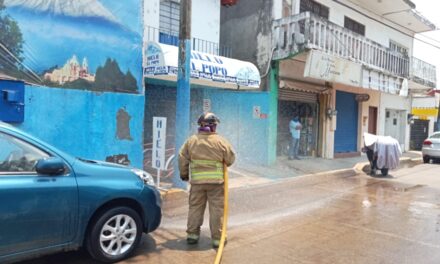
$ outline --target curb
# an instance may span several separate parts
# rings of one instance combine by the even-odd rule
[[[165,189],[159,189],[162,201],[166,200],[167,199],[174,199],[179,198],[183,195],[181,194],[187,193],[187,191],[182,189],[174,188],[172,188],[167,190]]]
[[[422,158],[415,158],[405,157],[401,157],[400,160],[400,164],[399,166],[407,164],[411,165],[415,165],[422,164],[423,162]],[[370,163],[368,162],[360,162],[362,163],[357,163],[354,167],[354,169],[359,171],[368,172],[370,171]]]

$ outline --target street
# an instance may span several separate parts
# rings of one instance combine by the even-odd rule
[[[297,177],[275,183],[262,185],[250,188],[236,188],[231,191],[228,243],[225,249],[222,263],[437,263],[440,256],[440,177],[440,166],[436,164],[426,164],[394,171],[386,178],[372,177],[365,174],[327,175]],[[174,199],[164,201],[164,218],[160,229],[149,235],[144,235],[141,245],[135,256],[121,263],[213,263],[216,252],[211,248],[206,219],[201,240],[197,246],[188,246],[185,241],[186,199]],[[23,264],[76,263],[93,263],[83,251],[53,255],[21,263]]]

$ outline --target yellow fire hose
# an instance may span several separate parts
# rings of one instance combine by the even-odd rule
[[[226,164],[224,164],[224,211],[222,227],[222,231],[221,236],[220,243],[215,260],[214,264],[219,264],[221,261],[226,238],[226,229],[227,225],[228,209],[228,172]]]

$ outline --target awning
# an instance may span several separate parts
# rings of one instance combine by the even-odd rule
[[[317,94],[328,93],[331,91],[330,89],[320,85],[316,84],[299,81],[291,80],[280,80],[280,81],[279,85],[280,89],[287,89],[294,90],[302,92],[312,93]]]
[[[249,62],[242,61],[238,60],[201,52],[192,51],[190,67],[191,67],[191,84],[221,88],[234,89],[258,89],[260,86],[260,75],[256,66]],[[156,79],[175,82],[177,81],[178,65],[178,47],[163,44],[155,42],[148,42],[145,46],[143,68],[144,78],[149,79]]]

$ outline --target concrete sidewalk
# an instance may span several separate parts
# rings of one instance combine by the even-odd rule
[[[279,157],[276,162],[276,163],[270,166],[244,165],[233,166],[229,171],[229,175],[230,179],[229,184],[230,188],[236,188],[271,182],[297,176],[309,175],[325,173],[342,173],[347,170],[363,170],[365,166],[369,166],[368,159],[364,153],[360,156],[347,158],[332,159],[314,158],[303,158],[300,160],[289,160],[285,157]],[[403,154],[401,158],[401,163],[405,163],[410,161],[421,162],[421,152],[410,151]]]
[[[232,166],[229,170],[229,189],[240,188],[247,188],[252,186],[274,182],[289,178],[300,176],[320,174],[331,174],[335,175],[339,174],[343,175],[358,173],[369,166],[367,156],[363,154],[361,156],[346,158],[332,159],[332,160],[320,158],[303,158],[300,160],[289,160],[285,157],[279,157],[274,165],[268,166],[249,164],[241,164]],[[409,162],[417,163],[421,163],[421,152],[410,151],[403,154],[401,161],[402,165]],[[180,189],[171,189],[162,191],[163,196],[184,191]]]

